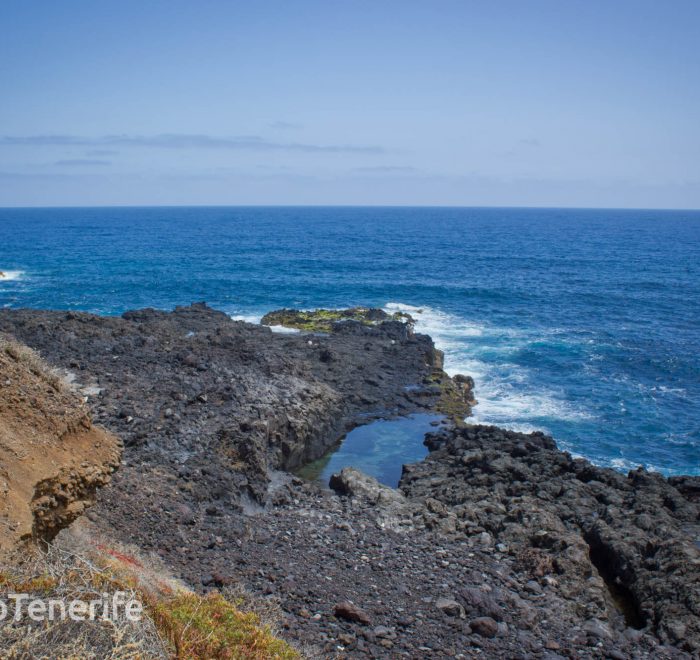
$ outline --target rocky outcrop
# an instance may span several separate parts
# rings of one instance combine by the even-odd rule
[[[71,373],[86,394],[96,419],[118,433],[127,446],[127,468],[120,479],[142,480],[135,473],[150,472],[149,466],[158,466],[156,479],[180,479],[187,485],[184,496],[195,509],[214,501],[238,508],[248,498],[263,504],[268,487],[268,469],[292,470],[320,456],[352,427],[373,419],[435,409],[444,398],[443,388],[430,383],[436,377],[452,382],[439,367],[441,357],[428,336],[411,333],[406,324],[394,319],[383,321],[387,315],[379,310],[364,310],[373,323],[359,323],[356,309],[327,336],[275,334],[266,327],[237,322],[201,303],[167,313],[155,310],[129,311],[120,318],[99,317],[85,313],[0,310],[0,328],[10,331]]]
[[[422,507],[409,501],[400,491],[382,484],[372,477],[352,467],[348,467],[331,476],[329,487],[340,495],[359,499],[373,508],[374,520],[380,527],[397,531],[411,529],[415,527],[414,517],[422,513]]]
[[[454,535],[479,539],[514,556],[538,585],[553,584],[571,614],[612,639],[613,630],[637,629],[649,631],[664,642],[700,654],[700,508],[696,496],[700,478],[667,479],[640,469],[625,475],[610,469],[599,468],[558,450],[552,439],[539,433],[526,435],[492,427],[472,426],[429,435],[426,441],[432,451],[425,461],[405,467],[399,487],[409,500],[440,501],[446,516],[456,517]]]
[[[67,371],[85,396],[96,421],[118,434],[126,444],[125,460],[114,487],[105,492],[98,514],[138,540],[140,546],[170,554],[179,548],[181,537],[203,522],[215,523],[223,516],[266,505],[271,470],[292,470],[319,457],[352,427],[370,420],[435,409],[443,398],[443,389],[431,381],[437,377],[453,382],[440,369],[441,357],[429,337],[411,332],[407,324],[368,309],[372,324],[355,320],[356,310],[327,335],[272,333],[269,328],[235,321],[203,304],[195,304],[169,313],[150,309],[127,312],[121,317],[100,317],[83,313],[0,309],[0,327],[42,352],[54,365]],[[203,548],[203,556],[217,548]]]
[[[330,487],[341,495],[361,497],[372,504],[384,508],[392,506],[404,507],[406,503],[406,497],[397,490],[381,484],[374,478],[354,468],[349,467],[343,469],[340,473],[332,475],[330,482]]]
[[[69,390],[57,375],[28,348],[6,338],[0,338],[0,552],[5,554],[14,550],[23,542],[32,539],[50,540],[94,503],[97,489],[109,482],[111,474],[118,465],[121,448],[117,437],[93,425],[87,409],[76,395]]]
[[[349,322],[369,326],[373,326],[390,321],[398,322],[405,326],[404,330],[407,334],[413,331],[414,320],[409,314],[402,312],[397,312],[390,314],[378,308],[355,307],[346,309],[327,309],[305,310],[283,309],[270,312],[262,318],[261,323],[267,326],[279,326],[311,332],[329,333],[340,329],[340,325]]]

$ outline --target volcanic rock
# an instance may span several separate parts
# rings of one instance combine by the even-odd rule
[[[371,620],[369,616],[365,611],[351,603],[346,601],[346,602],[339,603],[334,606],[334,615],[338,618],[367,625],[369,624]]]

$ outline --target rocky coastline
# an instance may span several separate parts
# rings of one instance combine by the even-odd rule
[[[36,350],[80,390],[95,421],[124,441],[122,464],[86,515],[97,530],[157,555],[184,581],[198,590],[224,589],[237,581],[281,610],[284,637],[311,656],[328,657],[693,658],[700,654],[700,477],[667,478],[640,470],[627,475],[594,466],[557,449],[551,438],[462,423],[476,401],[469,375],[451,378],[443,371],[442,356],[429,337],[414,332],[410,318],[394,318],[363,308],[312,317],[284,309],[262,321],[301,329],[297,334],[274,333],[268,327],[239,322],[200,303],[167,312],[145,309],[110,318],[75,312],[0,310],[0,330]],[[440,412],[445,420],[426,440],[431,454],[422,462],[406,466],[398,489],[391,489],[352,469],[333,477],[331,491],[293,477],[289,472],[319,457],[356,425],[421,411]]]

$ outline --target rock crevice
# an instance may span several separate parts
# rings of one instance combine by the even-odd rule
[[[697,529],[700,518],[700,505],[684,493],[695,491],[700,478],[685,477],[682,482],[640,469],[625,474],[596,466],[558,450],[553,440],[539,432],[527,435],[487,426],[468,426],[430,435],[427,440],[432,452],[423,462],[406,467],[399,487],[410,500],[439,501],[456,517],[456,534],[472,537],[483,534],[519,557],[523,567],[537,580],[554,580],[573,612],[618,626],[650,630],[663,641],[693,652],[700,652],[700,548],[689,528]],[[683,493],[673,484],[683,483]]]

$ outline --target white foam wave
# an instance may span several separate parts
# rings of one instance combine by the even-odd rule
[[[621,458],[615,458],[610,461],[610,466],[619,470],[627,470],[627,471],[635,469],[638,466],[627,459]]]
[[[391,302],[383,308],[387,313],[404,312],[409,313],[416,321],[416,326],[420,331],[430,335],[434,338],[439,336],[443,346],[450,347],[455,347],[466,337],[478,337],[484,334],[485,326],[471,322],[457,316],[429,307],[420,307]]]
[[[686,395],[686,389],[661,385],[658,389],[661,392],[665,394],[675,394]],[[652,387],[652,390],[657,389]]]
[[[0,269],[0,283],[4,282],[17,280],[21,279],[24,275],[24,271],[16,270],[4,270]]]
[[[260,315],[238,315],[234,314],[229,317],[235,321],[242,321],[256,325],[260,323],[262,316]]]
[[[573,421],[588,418],[588,414],[574,408],[556,392],[531,385],[531,372],[508,361],[508,356],[537,339],[510,328],[498,328],[479,323],[429,307],[422,307],[391,302],[383,308],[390,313],[401,311],[411,314],[416,321],[416,331],[431,335],[437,347],[445,353],[445,371],[451,375],[460,373],[472,376],[475,381],[475,392],[478,403],[468,421],[472,423],[492,424],[513,430],[524,432],[539,430],[547,432],[546,421],[551,419]],[[492,356],[489,360],[484,359],[486,355]]]
[[[477,397],[479,404],[475,411],[475,417],[482,419],[491,423],[507,424],[529,420],[555,419],[569,421],[575,421],[587,418],[587,414],[572,408],[553,393],[545,391],[529,393],[512,392],[508,394],[497,390],[501,388],[485,387],[479,390],[477,386]]]
[[[627,472],[635,470],[641,466],[647,471],[661,473],[660,468],[654,464],[648,463],[635,462],[625,458],[615,458],[611,460],[597,460],[586,457],[590,462],[599,467],[611,467],[620,471]]]

